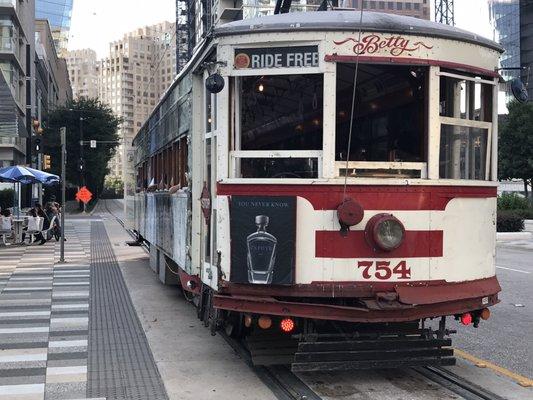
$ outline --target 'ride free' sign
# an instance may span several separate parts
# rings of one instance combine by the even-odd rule
[[[314,46],[295,46],[287,47],[253,48],[235,49],[234,66],[237,69],[258,69],[281,68],[319,67],[319,59],[318,46]]]

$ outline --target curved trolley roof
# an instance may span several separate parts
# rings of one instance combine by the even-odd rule
[[[313,31],[354,31],[359,29],[360,11],[318,11],[316,12],[295,12],[265,16],[257,18],[241,20],[222,25],[215,30],[215,35],[220,36],[257,33]],[[367,32],[371,31],[419,35],[423,36],[443,38],[468,42],[491,48],[503,52],[503,48],[495,42],[470,32],[447,25],[411,17],[385,13],[363,11],[362,29]]]

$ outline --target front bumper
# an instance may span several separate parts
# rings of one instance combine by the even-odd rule
[[[214,297],[214,307],[224,310],[247,313],[297,317],[315,319],[357,322],[402,322],[434,317],[460,314],[491,306],[499,302],[497,294],[502,290],[495,277],[471,281],[452,283],[430,281],[424,282],[394,284],[390,287],[376,286],[369,291],[368,286],[358,288],[355,283],[301,285],[297,287],[283,287],[248,285],[234,285],[227,282]],[[328,303],[327,299],[339,299],[357,299],[360,306],[348,306]],[[363,297],[356,294],[363,294],[360,289],[365,291]]]

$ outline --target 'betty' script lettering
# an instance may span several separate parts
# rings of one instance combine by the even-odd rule
[[[376,34],[371,34],[362,37],[360,41],[354,38],[350,37],[340,41],[334,41],[335,44],[340,45],[349,42],[355,43],[353,47],[353,52],[360,55],[365,54],[373,54],[382,49],[388,50],[391,55],[396,56],[400,56],[406,52],[413,52],[423,47],[427,49],[431,49],[434,48],[420,41],[413,43],[410,40],[398,35],[399,36],[382,37]]]

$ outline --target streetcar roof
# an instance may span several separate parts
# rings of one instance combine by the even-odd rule
[[[294,12],[283,14],[272,15],[249,19],[245,19],[224,24],[215,29],[215,36],[221,36],[260,33],[312,31],[355,31],[359,29],[360,13],[355,10],[347,11],[338,11]],[[451,26],[417,18],[386,13],[363,11],[361,28],[367,32],[372,31],[416,35],[449,39],[468,42],[491,48],[501,52],[505,51],[498,43],[468,31]]]

